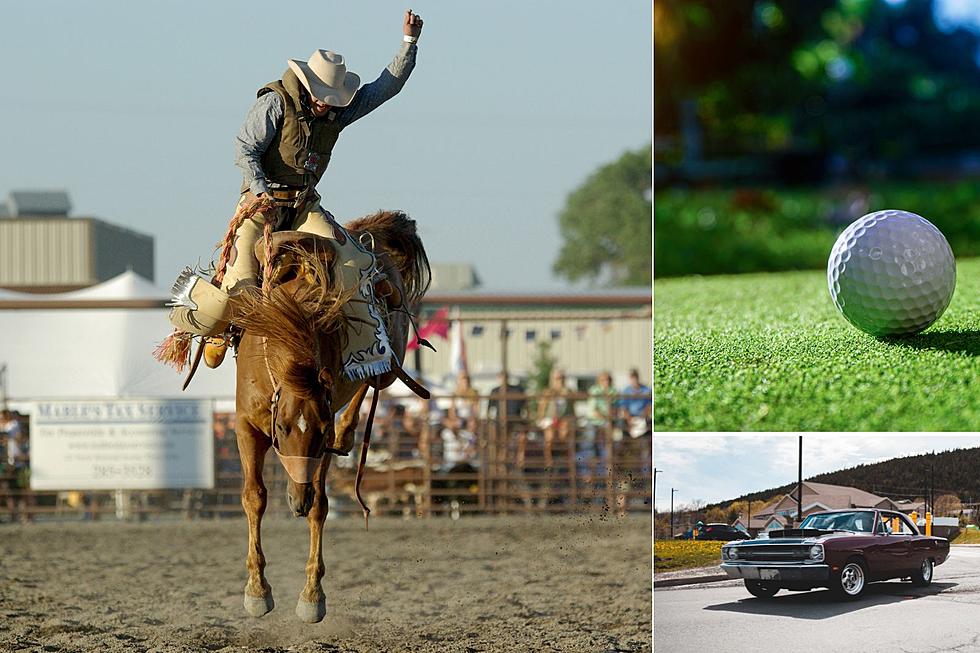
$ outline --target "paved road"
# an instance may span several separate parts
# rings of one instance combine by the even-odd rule
[[[934,653],[954,651],[958,653],[980,653],[980,546],[955,546],[947,562],[936,568],[933,585],[926,588],[913,587],[909,582],[896,581],[871,584],[858,602],[840,602],[833,599],[829,591],[820,589],[807,592],[781,592],[771,601],[758,600],[747,593],[740,579],[708,584],[657,589],[654,593],[654,646],[657,653],[686,652],[699,649],[707,642],[707,649],[736,653],[815,651],[826,653]]]

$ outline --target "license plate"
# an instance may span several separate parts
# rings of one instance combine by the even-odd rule
[[[779,578],[779,570],[775,569],[760,569],[760,579],[765,580],[774,580]]]

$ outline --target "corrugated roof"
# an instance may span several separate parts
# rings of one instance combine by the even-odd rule
[[[554,306],[563,305],[585,306],[590,305],[602,306],[619,305],[635,306],[652,304],[652,293],[649,287],[624,287],[626,288],[574,289],[508,290],[480,289],[449,291],[430,290],[423,299],[424,304],[430,306],[443,304],[476,305],[538,305],[545,304]]]

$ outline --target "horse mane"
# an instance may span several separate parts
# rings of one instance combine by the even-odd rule
[[[319,365],[337,369],[351,319],[342,309],[358,292],[358,287],[342,288],[330,273],[330,264],[314,251],[284,244],[277,254],[289,253],[287,257],[279,257],[269,276],[278,281],[266,294],[255,288],[247,290],[238,296],[238,310],[233,322],[249,335],[267,339],[265,357],[274,377],[289,393],[311,400],[323,392],[315,352],[320,351]],[[405,303],[412,311],[417,305],[431,283],[431,268],[414,221],[401,211],[380,211],[352,221],[344,226],[354,239],[368,233],[374,242],[375,253],[387,255],[401,276],[405,294]]]
[[[421,240],[418,236],[416,222],[401,211],[380,211],[376,213],[348,222],[344,228],[356,239],[367,232],[373,238],[376,252],[382,251],[387,254],[400,273],[406,294],[406,305],[414,308],[428,289],[431,281],[431,268]]]
[[[292,273],[274,275],[282,280],[267,293],[255,288],[250,288],[238,296],[239,310],[234,322],[249,335],[267,339],[265,357],[274,377],[292,394],[309,400],[323,394],[315,352],[320,352],[319,366],[329,366],[339,358],[349,321],[342,309],[357,291],[358,287],[342,288],[333,282],[326,262],[315,253],[296,247],[284,246],[279,252],[288,251],[292,256]]]

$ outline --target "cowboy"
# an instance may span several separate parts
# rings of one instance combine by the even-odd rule
[[[331,51],[316,50],[307,61],[290,60],[282,78],[262,87],[238,134],[236,146],[236,165],[243,170],[243,178],[239,207],[258,201],[273,200],[279,211],[274,229],[289,229],[335,238],[337,225],[330,214],[322,209],[315,189],[329,162],[332,150],[342,130],[377,108],[399,92],[413,70],[423,21],[419,15],[407,9],[403,22],[403,44],[393,60],[375,81],[361,87],[359,76],[347,70],[344,57]],[[258,264],[252,250],[263,233],[263,216],[258,214],[243,222],[235,233],[234,250],[221,284],[221,291],[234,294],[256,284]],[[212,368],[221,364],[228,342],[220,336],[206,340],[205,361]]]

